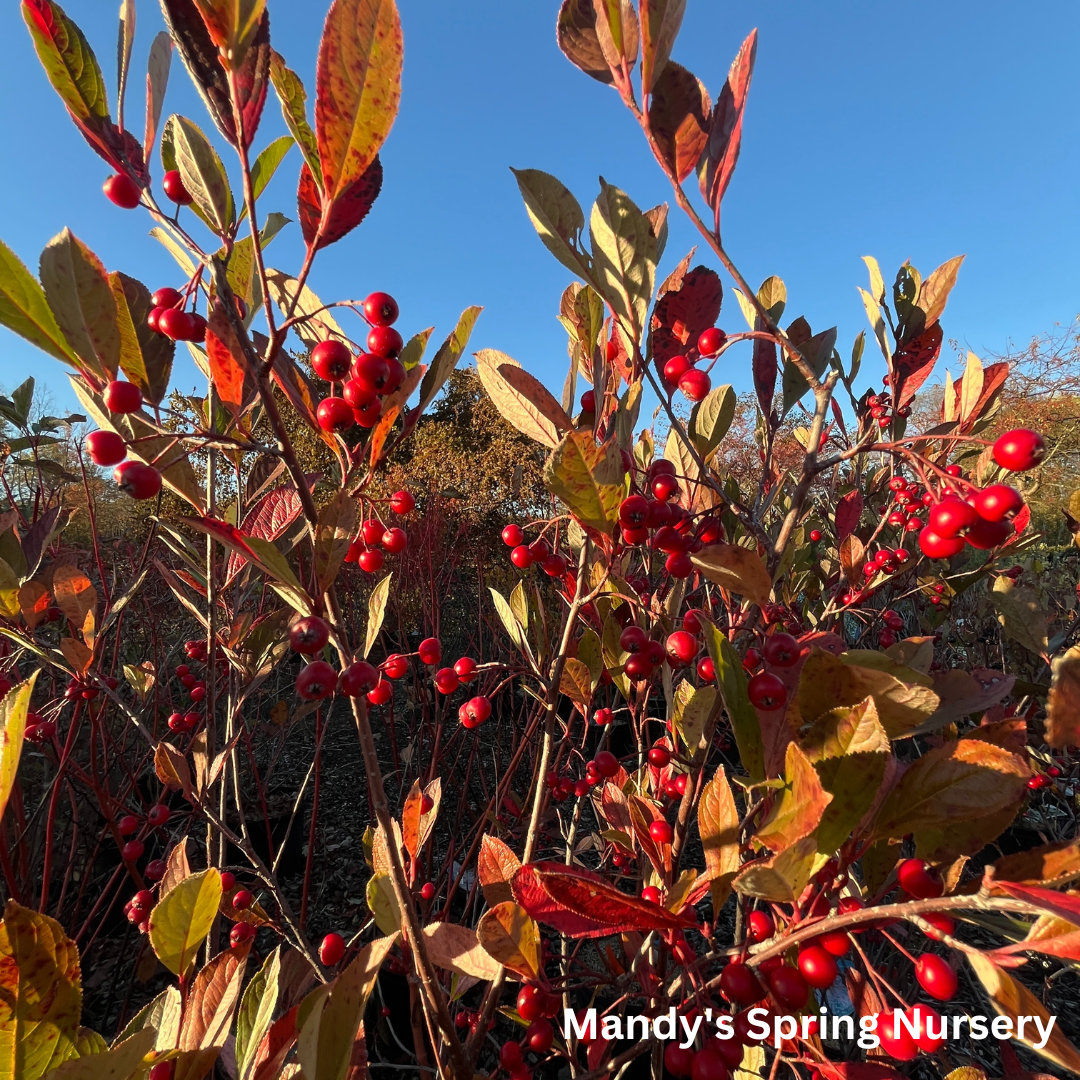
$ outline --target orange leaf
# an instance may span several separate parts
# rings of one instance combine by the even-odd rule
[[[206,349],[212,381],[219,397],[233,415],[234,419],[238,418],[244,402],[244,387],[247,364],[240,343],[224,309],[220,303],[215,305],[211,313],[206,332]]]
[[[833,797],[823,787],[819,776],[813,765],[796,742],[788,744],[785,761],[785,785],[775,802],[771,811],[755,832],[758,841],[775,852],[781,852],[815,830]]]
[[[501,964],[527,980],[536,980],[540,965],[540,947],[538,927],[521,906],[510,900],[496,905],[484,913],[477,926],[477,935],[480,943],[487,952]]]
[[[521,865],[520,860],[504,842],[486,833],[482,839],[478,859],[478,875],[485,899],[491,908],[502,902],[512,899],[511,881]]]

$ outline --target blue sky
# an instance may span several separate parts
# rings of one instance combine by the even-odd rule
[[[715,97],[741,39],[756,25],[761,33],[740,164],[724,205],[725,244],[751,282],[778,273],[789,285],[788,318],[803,313],[816,331],[837,323],[843,355],[866,322],[855,287],[867,283],[860,255],[875,254],[888,280],[906,257],[925,272],[958,252],[968,256],[943,321],[946,337],[985,356],[1071,320],[1080,308],[1080,215],[1076,196],[1080,135],[1073,74],[1080,5],[1052,0],[1029,6],[986,0],[910,1],[902,6],[844,0],[775,0],[768,4],[692,0],[674,56],[703,80]],[[561,55],[553,39],[557,0],[400,0],[406,46],[402,110],[384,151],[385,188],[368,220],[345,240],[321,253],[311,284],[324,300],[362,297],[378,287],[399,297],[403,334],[434,324],[440,339],[469,303],[486,305],[471,346],[500,348],[558,390],[566,371],[565,335],[554,316],[568,273],[541,247],[526,216],[508,166],[541,168],[559,176],[587,206],[602,174],[645,207],[670,198],[665,182],[615,93],[578,72]],[[83,144],[40,68],[15,3],[0,5],[0,126],[9,163],[0,178],[0,235],[33,268],[47,240],[67,224],[108,264],[156,286],[179,283],[175,263],[150,237],[147,217],[111,207],[100,192],[108,168]],[[273,43],[312,91],[324,0],[270,0]],[[61,367],[0,327],[0,384],[10,389],[30,373],[50,387],[60,406],[75,405]],[[69,0],[66,8],[93,44],[115,94],[116,2]],[[142,132],[143,75],[149,43],[162,24],[156,3],[139,0],[135,68],[128,100],[129,127]],[[295,183],[300,157],[294,149],[261,203],[295,218]],[[212,128],[177,58],[165,107]],[[296,271],[303,253],[295,223],[273,242],[269,262]],[[674,211],[664,273],[697,241]],[[284,131],[271,94],[256,146]],[[730,354],[725,380],[749,388],[748,358]],[[181,390],[197,387],[195,368],[184,357],[174,375]],[[742,317],[729,296],[720,325],[742,329]]]

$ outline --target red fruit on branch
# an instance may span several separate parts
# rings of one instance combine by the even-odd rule
[[[353,379],[371,392],[380,393],[389,376],[389,367],[384,357],[368,352],[360,355],[353,364],[352,373]]]
[[[293,650],[304,655],[313,655],[321,651],[327,645],[330,635],[330,628],[328,622],[317,616],[305,616],[295,621],[289,629],[289,644]]]
[[[664,768],[670,763],[672,755],[670,750],[663,746],[653,746],[648,752],[648,758],[649,764],[657,768]]]
[[[94,463],[100,466],[111,466],[123,461],[127,453],[127,447],[121,436],[113,431],[97,430],[88,434],[86,438],[86,445],[87,451]]]
[[[580,402],[580,409],[583,414],[591,414],[595,413],[595,394],[593,390],[588,390],[581,395]]]
[[[678,382],[679,389],[688,400],[695,403],[703,400],[711,390],[711,381],[708,374],[696,368],[691,368],[682,375]]]
[[[998,484],[986,488],[976,494],[973,501],[975,509],[979,516],[989,522],[1000,522],[1014,517],[1024,508],[1024,499],[1018,490],[1008,485]]]
[[[770,992],[776,1001],[783,1006],[793,1009],[802,1009],[809,999],[809,986],[800,971],[786,964],[782,964],[768,973],[766,977]]]
[[[367,694],[367,699],[369,703],[376,706],[380,706],[386,704],[394,694],[390,685],[387,681],[381,681]]]
[[[919,545],[921,550],[926,557],[932,559],[945,559],[950,558],[962,551],[965,545],[965,540],[961,537],[944,538],[928,527],[921,529],[919,536]]]
[[[344,955],[345,949],[345,942],[342,936],[334,931],[325,935],[319,947],[319,954],[321,962],[326,966],[333,967],[339,963]]]
[[[400,516],[406,515],[414,509],[416,504],[414,496],[408,490],[399,490],[392,495],[390,499],[390,507],[393,512]]]
[[[681,667],[690,664],[699,651],[699,645],[694,636],[685,630],[675,631],[668,636],[665,643],[667,658],[672,667]]]
[[[736,1005],[747,1006],[759,1001],[765,996],[765,992],[755,973],[747,964],[737,961],[732,961],[722,970],[719,981],[719,988],[725,999]]]
[[[1000,436],[993,445],[992,455],[994,460],[1001,468],[1014,472],[1027,471],[1037,466],[1045,458],[1046,449],[1044,441],[1038,433],[1025,429],[1015,429]]]
[[[786,668],[796,665],[801,655],[801,645],[792,635],[782,632],[772,634],[765,639],[762,651],[765,661],[773,666]]]
[[[395,299],[388,293],[376,291],[371,293],[363,302],[363,311],[368,322],[374,326],[388,326],[393,324],[399,316],[399,308]]]
[[[310,701],[321,700],[331,696],[335,691],[337,680],[337,674],[331,665],[320,659],[305,666],[298,675],[295,688],[297,693],[302,699]]]
[[[727,337],[724,331],[716,327],[710,327],[701,332],[697,341],[698,352],[704,357],[711,357],[717,355],[726,343]]]
[[[1001,545],[1011,536],[1015,534],[1015,528],[1009,520],[989,521],[979,518],[973,526],[967,531],[966,538],[967,543],[978,550],[988,550]]]
[[[524,570],[529,568],[533,562],[533,556],[528,546],[522,544],[514,548],[510,555],[511,561],[516,568]]]
[[[622,500],[619,507],[619,516],[621,524],[625,527],[634,528],[640,528],[647,523],[650,510],[650,503],[645,497],[639,494],[633,494]]]
[[[703,1048],[695,1053],[691,1070],[691,1080],[728,1080],[728,1070],[724,1060],[718,1048],[708,1043]]]
[[[676,1078],[685,1078],[690,1077],[695,1055],[693,1048],[683,1048],[677,1041],[671,1040],[665,1046],[663,1058],[666,1071]]]
[[[477,669],[476,661],[470,657],[461,657],[454,663],[453,668],[456,674],[463,683],[471,682],[475,677]]]
[[[173,1061],[162,1061],[153,1065],[148,1074],[148,1080],[171,1080],[173,1073]]]
[[[171,817],[171,811],[169,807],[163,804],[156,804],[150,808],[147,814],[147,821],[153,828],[162,827],[167,824]]]
[[[669,844],[672,842],[674,835],[672,827],[666,820],[655,820],[650,823],[649,829],[649,833],[652,840],[659,844]]]
[[[102,396],[105,405],[112,413],[127,414],[138,412],[141,408],[143,399],[141,390],[137,385],[123,380],[114,380],[106,386]]]
[[[161,490],[162,484],[161,474],[154,468],[141,462],[128,460],[118,465],[113,473],[114,481],[123,492],[135,500],[145,500],[156,497]]]
[[[367,384],[355,379],[350,379],[341,386],[342,399],[353,411],[354,419],[359,423],[355,413],[374,409],[376,417],[381,410],[376,390]]]
[[[547,994],[539,986],[525,985],[518,993],[516,1001],[517,1010],[522,1019],[530,1023],[543,1017],[547,1006]]]
[[[704,657],[698,661],[696,670],[699,678],[706,682],[713,682],[715,679],[715,665],[710,657]]]
[[[418,655],[422,663],[431,666],[438,664],[441,660],[442,656],[442,649],[441,642],[436,638],[430,637],[421,641],[418,647]]]
[[[232,927],[230,933],[230,943],[231,947],[235,948],[253,938],[255,934],[255,927],[245,922],[237,922]]]
[[[118,830],[121,836],[128,836],[138,832],[140,825],[140,821],[138,817],[134,815],[126,815],[121,817],[117,825]]]
[[[357,661],[345,668],[340,675],[338,687],[339,692],[349,697],[358,697],[371,691],[377,684],[379,680],[379,674],[372,664],[365,661]]]
[[[949,539],[957,537],[974,524],[978,518],[975,508],[969,503],[950,495],[931,508],[928,517],[929,528],[942,538]]]
[[[649,640],[647,635],[641,627],[633,624],[622,629],[619,640],[619,645],[622,650],[631,654],[637,653],[643,649]]]
[[[407,545],[407,535],[404,530],[395,527],[385,531],[380,542],[385,549],[392,554],[397,554],[403,551]]]
[[[336,339],[329,339],[318,343],[311,352],[312,367],[322,380],[330,382],[338,382],[346,379],[352,367],[352,354],[344,343]]]
[[[942,957],[932,953],[925,953],[918,957],[915,966],[916,976],[920,985],[926,993],[940,1001],[949,1001],[955,996],[958,984],[955,971]]]
[[[438,691],[443,695],[447,695],[451,694],[458,689],[460,682],[456,674],[453,669],[449,667],[445,667],[436,672],[434,679],[434,683]]]
[[[787,697],[787,691],[780,679],[771,673],[767,672],[760,672],[750,679],[748,685],[748,695],[751,702],[755,707],[767,711],[772,711],[780,708],[785,704]]]
[[[405,675],[408,670],[408,658],[403,655],[394,653],[387,657],[382,666],[383,674],[390,679],[398,679]]]
[[[480,695],[470,699],[459,708],[459,718],[465,727],[471,729],[481,724],[490,717],[492,710],[492,703],[488,697]]]
[[[747,920],[748,934],[753,942],[760,942],[770,939],[775,933],[775,920],[770,912],[761,909],[757,909],[750,912]]]
[[[126,174],[117,173],[107,178],[103,185],[104,195],[116,206],[126,209],[133,209],[139,206],[141,199],[141,188]]]
[[[221,871],[221,884],[223,893],[229,893],[233,888],[235,884],[235,876],[232,872],[226,871]]]
[[[249,890],[241,888],[236,891],[232,897],[231,902],[233,907],[238,910],[244,910],[249,909],[254,901],[253,895]]]
[[[525,1034],[525,1043],[527,1048],[533,1052],[539,1054],[547,1053],[552,1047],[554,1040],[554,1027],[546,1017],[542,1017],[531,1022]]]
[[[138,840],[133,840],[124,844],[121,850],[121,854],[122,858],[125,863],[133,863],[142,857],[144,850],[144,845],[142,841]]]
[[[367,338],[367,347],[370,353],[383,358],[398,357],[403,346],[403,340],[399,332],[388,325],[377,325],[372,327]]]
[[[851,941],[846,931],[831,931],[821,935],[816,941],[827,953],[834,957],[842,957],[850,951]]]
[[[817,989],[827,989],[836,981],[838,970],[835,958],[822,945],[812,944],[800,950],[798,957],[798,967],[801,974],[809,985]]]
[[[693,366],[692,362],[684,355],[675,355],[666,362],[663,369],[664,379],[669,386],[678,386],[683,375],[687,373]]]
[[[178,206],[186,206],[192,204],[193,198],[187,189],[178,170],[168,170],[162,178],[162,187],[167,198]]]
[[[594,761],[598,774],[605,778],[610,778],[616,775],[621,767],[617,758],[609,751],[604,750],[599,752],[595,755]]]
[[[911,896],[917,899],[926,899],[941,896],[944,891],[944,884],[932,867],[922,859],[904,859],[897,868],[899,886]]]
[[[332,397],[321,400],[316,408],[316,418],[319,425],[323,430],[329,433],[342,433],[352,427],[355,422],[354,411],[343,398]]]
[[[889,1055],[899,1061],[911,1061],[918,1055],[918,1048],[913,1037],[903,1022],[898,1020],[892,1010],[888,1010],[879,1019],[877,1032],[880,1039],[882,1049]],[[905,1015],[910,1011],[905,1009]]]

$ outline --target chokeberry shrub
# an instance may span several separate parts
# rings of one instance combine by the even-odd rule
[[[3,636],[0,865],[7,900],[0,937],[0,1071],[16,1080],[73,1076],[344,1080],[387,1066],[450,1077],[769,1076],[881,1080],[907,1070],[1027,1075],[1010,1044],[942,1036],[942,1011],[998,1013],[1015,1039],[1064,1072],[1080,1071],[1073,1016],[1040,1039],[1078,946],[1080,846],[1072,831],[1080,721],[1080,658],[1073,611],[1030,572],[1040,551],[1027,502],[1046,448],[1037,431],[1000,427],[1009,365],[971,357],[927,425],[912,413],[943,348],[942,320],[962,259],[923,275],[906,263],[888,287],[875,259],[862,295],[872,331],[841,351],[836,332],[792,317],[783,280],[747,283],[722,238],[721,209],[738,159],[757,36],[743,43],[716,98],[673,57],[685,3],[563,0],[556,24],[562,52],[630,110],[706,254],[666,265],[668,204],[644,210],[606,181],[588,214],[556,178],[532,167],[514,170],[532,225],[572,279],[557,303],[572,359],[560,399],[503,352],[481,348],[474,373],[456,372],[481,310],[472,306],[425,363],[431,330],[401,333],[414,317],[371,280],[364,299],[322,302],[309,285],[319,252],[361,224],[385,181],[379,153],[397,113],[404,45],[394,0],[332,0],[320,46],[312,116],[302,82],[273,47],[263,0],[161,0],[167,26],[150,47],[144,140],[123,126],[136,9],[122,4],[116,122],[91,45],[54,0],[21,0],[34,47],[77,128],[111,170],[103,194],[119,211],[146,213],[179,270],[156,290],[104,264],[68,229],[44,249],[37,277],[0,245],[0,321],[64,364],[94,431],[73,436],[84,417],[34,414],[32,380],[0,403],[11,436],[0,472],[9,504],[0,533],[0,632]],[[289,220],[260,200],[295,144],[300,158],[296,214],[307,252],[295,275],[270,266],[270,243]],[[215,132],[162,108],[174,50],[201,94]],[[709,1017],[690,1046],[632,1038],[624,1018]],[[830,1011],[880,1017],[875,1057],[840,1039]],[[206,375],[205,397],[179,396],[169,378],[178,341]],[[147,506],[131,536],[106,536],[101,515],[124,499]],[[772,1040],[755,1035],[752,1008],[803,1018]],[[753,376],[750,410],[723,379],[737,362]],[[275,99],[288,133],[262,144],[259,121]],[[858,391],[866,348],[885,367],[880,389]]]

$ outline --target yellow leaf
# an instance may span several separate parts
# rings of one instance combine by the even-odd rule
[[[973,951],[965,954],[999,1015],[1011,1018],[1016,1026],[1017,1016],[1037,1017],[1043,1021],[1044,1027],[1050,1020],[1050,1015],[1042,1004],[1034,995],[982,953]],[[1055,1023],[1045,1046],[1040,1049],[1035,1045],[1042,1040],[1037,1030],[1014,1032],[1013,1037],[1052,1062],[1072,1073],[1080,1073],[1080,1054]],[[1036,1026],[1029,1020],[1026,1029],[1032,1029]]]
[[[702,791],[697,811],[699,831],[701,837],[706,863],[705,873],[713,882],[713,908],[718,912],[730,891],[730,882],[740,867],[739,816],[724,768],[720,765]]]
[[[187,877],[166,894],[151,912],[149,934],[151,946],[161,962],[176,975],[185,976],[193,963],[198,950],[208,934],[218,909],[222,894],[221,876],[215,867]]]
[[[374,874],[367,884],[366,893],[367,902],[377,925],[384,934],[395,934],[401,929],[401,913],[389,873],[379,871]]]
[[[8,901],[0,931],[0,1074],[15,1080],[36,1080],[74,1055],[79,1031],[81,1008],[81,982],[78,949],[55,920]]]
[[[154,1049],[155,1033],[153,1029],[143,1029],[111,1049],[67,1061],[51,1074],[48,1080],[126,1080],[135,1075],[147,1054]]]
[[[706,547],[692,556],[692,561],[707,579],[721,587],[741,595],[762,607],[768,602],[772,588],[772,582],[765,565],[756,551],[725,543],[720,543]]]
[[[675,690],[672,721],[689,754],[693,755],[700,746],[708,719],[717,708],[718,692],[714,685],[695,688],[685,679]]]
[[[823,787],[814,767],[795,741],[787,746],[785,761],[785,786],[777,796],[772,810],[756,830],[755,838],[766,847],[778,852],[784,850],[816,829],[832,797]]]
[[[29,679],[12,688],[0,703],[0,819],[3,816],[16,776],[25,734],[26,718],[35,682],[39,672],[35,670]]]
[[[624,494],[624,470],[619,446],[612,439],[601,446],[597,445],[591,431],[571,431],[565,435],[549,456],[544,468],[545,483],[551,493],[561,500],[580,523],[602,533],[608,533],[618,518],[618,508]]]
[[[817,854],[814,837],[806,837],[778,854],[745,865],[733,881],[734,888],[739,894],[777,902],[792,903],[803,892],[819,861],[823,865],[827,858]]]
[[[480,945],[499,963],[527,980],[534,980],[539,972],[540,958],[539,932],[536,924],[523,908],[512,901],[504,901],[487,910],[478,923],[477,934]]]
[[[462,925],[446,922],[437,922],[422,928],[430,958],[439,967],[482,980],[492,980],[498,975],[500,966],[480,944],[476,931]]]

